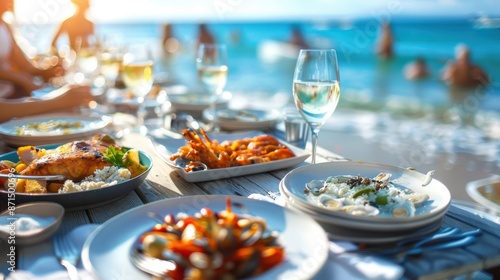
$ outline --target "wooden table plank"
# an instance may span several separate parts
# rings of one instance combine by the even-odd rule
[[[113,203],[94,208],[87,209],[87,213],[91,222],[94,223],[101,224],[105,222],[109,219],[121,213],[133,208],[144,204],[137,193],[133,191],[122,198]]]

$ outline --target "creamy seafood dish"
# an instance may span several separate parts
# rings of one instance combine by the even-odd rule
[[[407,189],[396,187],[391,181],[392,174],[388,173],[381,173],[372,178],[357,176],[335,176],[329,177],[325,180],[314,180],[306,184],[304,192],[308,201],[320,207],[334,211],[342,211],[353,215],[370,216],[403,217],[411,217],[415,215],[417,209],[423,205],[429,199],[429,195]]]

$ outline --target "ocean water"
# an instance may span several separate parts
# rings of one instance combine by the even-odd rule
[[[474,109],[500,112],[500,87],[497,81],[500,73],[500,28],[477,28],[473,20],[468,18],[396,18],[391,20],[391,26],[394,36],[395,58],[389,61],[383,61],[374,54],[379,33],[379,23],[375,18],[349,21],[316,21],[304,22],[282,21],[256,22],[208,23],[208,27],[218,42],[227,44],[229,51],[229,77],[226,89],[235,92],[259,92],[265,94],[274,94],[278,92],[291,95],[292,76],[295,64],[296,53],[285,50],[273,51],[269,54],[274,60],[270,61],[260,54],[264,46],[288,41],[291,35],[292,26],[298,28],[307,42],[314,48],[333,48],[337,50],[341,77],[341,96],[340,107],[351,107],[372,110],[410,110],[430,107],[435,108],[448,108],[457,104],[452,101],[453,95],[446,85],[439,80],[439,74],[447,62],[454,57],[454,49],[460,42],[468,45],[471,51],[473,62],[482,67],[491,76],[492,84],[480,93],[475,93],[474,101],[460,100],[463,104],[473,102]],[[194,48],[197,35],[197,22],[172,23],[173,33],[180,43],[180,51],[168,58],[163,57],[159,49],[163,23],[122,24],[97,24],[97,32],[99,37],[122,44],[131,44],[139,42],[148,42],[158,51],[156,56],[159,61],[157,71],[166,72],[177,81],[192,87],[196,87],[196,76],[194,60]],[[407,81],[401,72],[406,64],[412,61],[417,57],[422,57],[426,60],[432,76],[423,81]],[[48,48],[50,38],[56,26],[46,26],[40,31],[32,26],[24,28],[26,35],[42,50]]]

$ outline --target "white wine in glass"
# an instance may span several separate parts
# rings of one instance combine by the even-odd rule
[[[123,80],[126,86],[134,95],[137,99],[139,105],[138,106],[137,116],[138,118],[135,130],[144,135],[147,131],[144,125],[144,118],[146,113],[145,102],[145,97],[151,90],[153,85],[154,79],[153,69],[154,63],[148,48],[142,50],[146,53],[135,53],[131,52],[127,53],[123,59]]]
[[[104,77],[109,87],[113,87],[121,69],[123,60],[121,54],[116,54],[108,52],[103,52],[100,56],[100,72]]]
[[[200,44],[198,49],[196,61],[197,63],[198,77],[204,88],[210,96],[210,109],[211,113],[210,126],[213,130],[217,130],[216,125],[216,114],[215,109],[218,96],[222,94],[227,82],[228,65],[227,64],[227,53],[226,46],[221,44]]]
[[[332,49],[328,50],[301,50],[298,57],[293,80],[293,91],[294,101],[299,112],[311,129],[312,137],[312,164],[316,163],[316,151],[319,131],[326,121],[331,117],[337,106],[340,95],[340,79],[337,58],[335,50]]]

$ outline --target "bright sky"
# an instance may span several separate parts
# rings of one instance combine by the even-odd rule
[[[500,5],[498,0],[341,0],[97,0],[91,0],[91,6],[90,17],[97,22],[108,22],[159,21],[164,22],[202,20],[226,20],[271,19],[287,18],[302,19],[323,19],[346,18],[362,16],[367,17],[385,17],[395,15],[418,15],[441,16],[446,15],[477,16],[479,12],[484,12],[489,15],[500,15]],[[16,0],[16,16],[20,22],[43,23],[58,22],[71,13],[72,7],[69,0]]]

